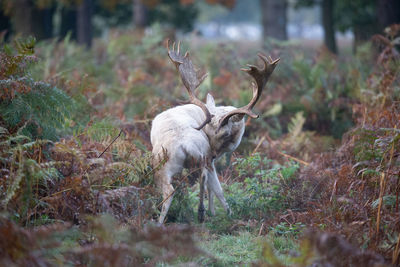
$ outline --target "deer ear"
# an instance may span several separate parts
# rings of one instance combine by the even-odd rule
[[[207,99],[206,103],[208,110],[209,108],[210,113],[215,113],[216,105],[215,106],[215,101],[212,95],[208,93],[207,95]]]

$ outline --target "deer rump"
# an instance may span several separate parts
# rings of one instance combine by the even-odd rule
[[[195,97],[194,91],[201,83],[207,75],[199,76],[196,72],[187,52],[184,57],[180,53],[180,43],[175,51],[175,42],[170,50],[167,42],[168,55],[175,65],[188,92],[191,104],[184,105],[168,109],[155,117],[152,123],[151,135],[152,151],[154,159],[153,166],[158,166],[154,176],[158,188],[162,190],[163,200],[159,223],[163,223],[173,198],[174,190],[172,183],[173,176],[182,172],[183,168],[193,168],[193,164],[201,169],[200,182],[200,198],[198,218],[200,222],[204,222],[204,199],[205,185],[208,190],[210,214],[215,215],[214,200],[214,195],[218,198],[227,213],[231,213],[223,193],[215,168],[215,160],[225,153],[234,151],[240,143],[245,129],[244,114],[254,118],[259,117],[251,111],[259,98],[263,89],[279,60],[272,61],[259,53],[259,57],[264,61],[264,67],[261,69],[248,64],[249,69],[243,69],[257,82],[253,84],[253,97],[249,104],[240,108],[229,106],[216,106],[213,97],[208,93],[206,104]]]

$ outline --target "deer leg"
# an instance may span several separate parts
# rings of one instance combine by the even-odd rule
[[[215,216],[214,197],[214,194],[212,190],[212,188],[209,181],[211,180],[209,179],[207,179],[208,196],[208,198],[209,210],[212,216]]]
[[[164,181],[161,186],[162,188],[163,199],[163,203],[161,213],[159,219],[159,223],[162,224],[163,224],[168,211],[172,202],[174,192],[174,188],[171,183],[169,178],[168,181],[164,183]]]
[[[199,199],[200,201],[198,209],[198,220],[200,223],[204,222],[205,213],[204,202],[205,181],[206,182],[205,180],[208,180],[206,175],[207,173],[207,172],[206,168],[203,168],[200,178],[200,194]]]
[[[212,163],[212,170],[207,173],[209,173],[208,178],[208,185],[211,190],[214,193],[221,203],[225,211],[230,215],[231,213],[229,206],[224,197],[222,188],[217,175],[215,168],[214,163]]]

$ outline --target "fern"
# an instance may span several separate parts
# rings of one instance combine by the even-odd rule
[[[110,136],[114,137],[118,134],[119,130],[115,124],[109,119],[102,119],[102,120],[95,122],[89,126],[87,127],[86,132],[87,136],[91,138],[93,140],[101,142],[110,137]]]
[[[62,129],[65,121],[65,118],[69,116],[71,107],[73,102],[67,95],[57,88],[45,83],[29,81],[29,84],[32,89],[29,93],[23,94],[17,92],[12,100],[5,101],[0,104],[0,111],[3,119],[9,128],[14,128],[26,123],[26,125],[21,133],[36,139],[38,137],[55,140],[57,136],[57,129]],[[0,90],[4,88],[1,86],[5,83],[0,83]]]
[[[46,195],[48,190],[48,186],[54,183],[60,176],[55,167],[58,162],[51,161],[44,164],[39,161],[34,155],[36,151],[43,149],[48,144],[52,143],[52,141],[39,139],[34,141],[29,137],[21,135],[10,135],[4,128],[0,127],[0,167],[8,170],[4,180],[0,185],[0,203],[2,207],[13,211],[13,216],[17,219],[29,220],[29,215],[33,207],[40,207],[39,195]]]
[[[2,206],[6,207],[8,203],[14,196],[16,192],[19,188],[21,182],[24,175],[23,168],[18,168],[12,180],[10,178],[11,182],[7,187],[6,193],[4,198],[1,202]],[[20,156],[19,163],[20,166],[24,164],[25,157]],[[17,161],[16,160],[17,155],[16,152],[13,156],[13,162]],[[22,155],[21,151],[19,151],[21,156]]]
[[[40,81],[34,81],[27,69],[28,66],[36,60],[31,54],[33,53],[34,39],[30,38],[25,42],[20,41],[16,42],[17,55],[13,55],[9,47],[4,46],[0,51],[0,61],[2,64],[0,71],[0,96],[2,100],[0,103],[1,120],[4,121],[6,128],[14,132],[23,126],[19,133],[35,139],[42,138],[56,140],[59,131],[64,129],[65,118],[70,116],[70,112],[73,105],[73,100],[62,91],[50,84]]]
[[[301,132],[306,119],[304,118],[303,113],[304,112],[299,112],[295,114],[295,116],[291,118],[291,121],[288,126],[288,131],[291,136],[292,137],[294,138],[298,136]]]
[[[108,171],[112,171],[119,177],[123,178],[125,184],[129,185],[134,183],[138,183],[142,185],[146,185],[153,182],[152,177],[153,170],[151,166],[152,155],[151,152],[147,152],[137,157],[133,157],[129,163],[121,162],[114,162],[110,164],[106,167]]]

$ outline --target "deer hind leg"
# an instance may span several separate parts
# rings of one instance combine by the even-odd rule
[[[221,203],[225,211],[230,215],[231,213],[229,206],[224,197],[223,191],[216,172],[215,167],[213,162],[212,165],[212,169],[208,171],[208,181],[207,179],[209,191],[209,195],[212,195],[211,191],[214,193]],[[213,202],[212,204],[212,208],[215,208],[213,207]],[[212,214],[211,206],[210,210]]]
[[[207,176],[207,172],[206,168],[203,168],[200,178],[200,194],[199,199],[200,201],[198,209],[198,220],[200,223],[204,222],[205,213],[204,202],[205,184],[207,181],[205,180],[208,180]]]
[[[162,207],[159,219],[159,223],[163,225],[164,221],[169,209],[172,202],[174,192],[174,188],[171,183],[171,176],[164,172],[158,172],[157,176],[158,176],[159,181],[158,182],[158,187],[161,189],[163,198]]]
[[[207,179],[208,198],[209,210],[212,216],[215,216],[215,212],[214,199],[214,194],[210,185],[209,179]]]

